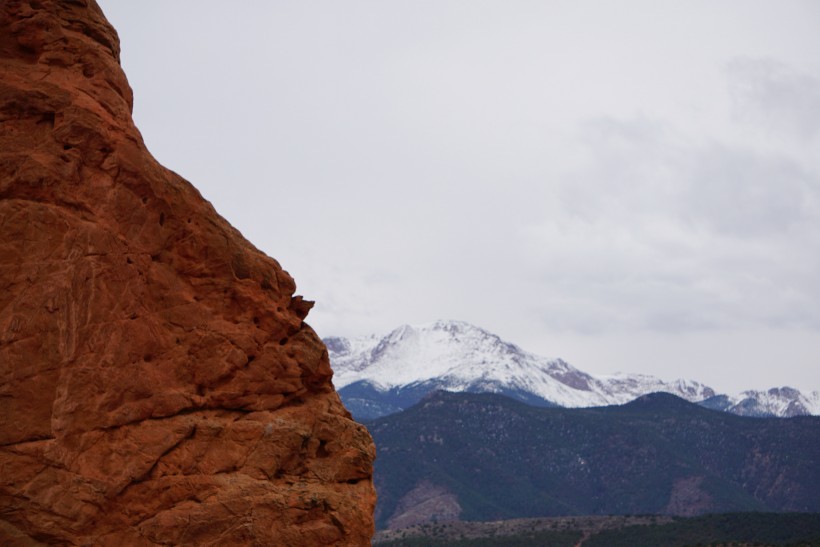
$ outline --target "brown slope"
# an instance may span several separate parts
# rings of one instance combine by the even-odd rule
[[[277,262],[255,249],[212,208],[189,183],[157,163],[148,153],[131,118],[132,92],[120,67],[118,37],[93,0],[1,0],[0,6],[0,544],[180,545],[184,544],[343,545],[369,544],[375,495],[371,479],[374,448],[368,432],[349,417],[333,388],[326,347],[303,320],[312,304],[294,295],[295,283]]]

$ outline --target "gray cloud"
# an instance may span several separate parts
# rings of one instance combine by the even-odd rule
[[[735,119],[770,132],[777,132],[804,139],[813,139],[820,131],[820,75],[801,72],[776,59],[766,58],[736,57],[725,65],[732,102],[732,113]]]
[[[543,258],[536,263],[543,274],[543,283],[562,295],[555,303],[570,313],[542,315],[549,328],[595,332],[608,329],[648,329],[674,333],[707,329],[780,328],[787,324],[820,329],[820,287],[806,273],[820,271],[820,258],[809,250],[820,247],[820,179],[789,158],[716,142],[690,142],[672,126],[640,117],[630,120],[599,118],[586,123],[580,137],[589,150],[586,165],[566,180],[558,190],[563,206],[556,216],[531,225],[523,232],[527,255]]]
[[[767,156],[748,150],[733,149],[718,145],[714,145],[701,150],[693,160],[691,167],[691,181],[686,192],[686,199],[692,216],[703,220],[716,230],[730,233],[745,238],[785,233],[807,222],[811,223],[820,213],[815,207],[820,186],[820,180],[803,171],[800,166],[788,158]]]

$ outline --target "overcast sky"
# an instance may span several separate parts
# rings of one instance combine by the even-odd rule
[[[820,1],[549,1],[411,0],[333,1],[98,0],[122,38],[122,62],[135,93],[135,119],[151,152],[165,165],[191,181],[225,218],[294,276],[300,293],[318,302],[308,320],[321,336],[366,334],[441,319],[459,319],[481,326],[537,354],[562,358],[588,373],[645,372],[667,379],[692,378],[726,392],[790,385],[810,392],[820,385]]]

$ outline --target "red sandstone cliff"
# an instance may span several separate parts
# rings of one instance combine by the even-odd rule
[[[118,38],[93,0],[0,0],[0,545],[66,544],[71,545],[369,545],[375,496],[371,478],[374,447],[366,429],[352,421],[333,389],[326,348],[303,320],[311,304],[294,295],[295,283],[277,262],[257,250],[215,212],[191,185],[157,163],[147,151],[131,119],[132,93],[120,66]]]

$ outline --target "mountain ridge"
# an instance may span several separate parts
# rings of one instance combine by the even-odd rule
[[[383,336],[329,337],[324,339],[334,371],[334,383],[347,407],[358,419],[371,419],[407,408],[428,392],[436,390],[501,393],[536,406],[559,406],[569,408],[602,406],[622,404],[648,393],[669,392],[711,408],[745,416],[790,416],[820,413],[820,393],[814,392],[807,395],[793,388],[779,387],[764,391],[746,391],[736,395],[721,394],[703,383],[684,379],[667,381],[645,374],[627,374],[595,375],[579,370],[562,359],[544,357],[528,352],[490,332],[465,322],[441,320],[417,326],[404,325]]]
[[[403,412],[373,420],[367,424],[378,448],[374,479],[379,493],[376,516],[378,529],[397,529],[419,523],[450,520],[489,521],[501,519],[577,515],[655,514],[689,516],[715,512],[752,511],[820,512],[814,486],[820,478],[816,463],[820,457],[820,418],[813,416],[751,419],[702,407],[667,393],[648,394],[624,405],[592,408],[536,408],[494,393],[454,393],[438,391]]]

